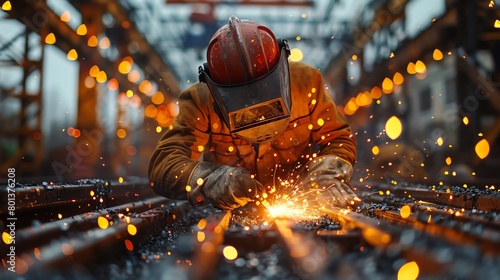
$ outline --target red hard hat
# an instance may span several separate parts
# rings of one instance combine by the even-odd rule
[[[236,16],[231,16],[228,23],[219,29],[213,36],[208,46],[207,53],[207,64],[211,79],[215,82],[222,85],[232,85],[239,84],[251,81],[261,77],[270,72],[277,64],[280,58],[280,50],[278,42],[271,30],[264,26],[256,22],[248,20],[239,20]]]

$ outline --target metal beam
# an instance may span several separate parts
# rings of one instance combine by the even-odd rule
[[[130,23],[130,27],[126,29],[128,41],[137,43],[139,49],[136,53],[122,54],[123,56],[130,55],[139,66],[156,81],[159,85],[163,85],[166,90],[165,94],[176,98],[181,92],[179,82],[173,72],[158,52],[136,27],[134,23],[130,18],[129,14],[117,0],[94,0],[93,2],[105,7],[105,10],[111,14],[115,18],[118,23],[122,23],[126,22]],[[74,6],[78,9],[79,5],[79,1],[71,1]],[[141,59],[137,58],[141,55]],[[146,60],[143,59],[145,56]]]
[[[339,54],[331,59],[331,60],[325,68],[324,72],[325,80],[332,85],[340,84],[340,80],[345,79],[344,72],[348,61],[352,56],[354,54],[359,54],[370,40],[372,39],[375,33],[386,26],[388,26],[404,15],[404,7],[406,4],[407,0],[397,1],[399,0],[394,0],[392,1],[388,1],[374,12],[375,14],[372,22],[363,28],[355,29],[352,35],[352,46],[349,46],[349,50],[344,50]]]

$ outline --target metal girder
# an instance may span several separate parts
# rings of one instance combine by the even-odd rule
[[[422,32],[421,34],[411,41],[405,44],[395,52],[395,56],[380,63],[374,66],[373,69],[386,69],[393,72],[400,71],[405,71],[408,63],[408,61],[415,61],[435,49],[443,45],[449,39],[443,34],[447,27],[455,25],[457,22],[457,11],[455,7],[452,7],[440,18],[436,20],[431,27]],[[358,83],[361,85],[373,85],[381,82],[387,73],[383,71],[374,71],[370,72],[363,72]]]
[[[132,203],[128,203],[105,209],[81,214],[57,220],[46,222],[43,226],[38,228],[26,227],[19,230],[16,234],[17,250],[24,251],[43,245],[48,240],[58,238],[65,235],[69,232],[77,232],[92,229],[96,224],[98,217],[118,214],[127,215],[131,213],[141,213],[159,207],[168,203],[168,199],[159,196]],[[34,239],[33,235],[39,237]]]
[[[93,62],[108,73],[116,73],[117,71],[113,62],[105,58],[94,48],[88,46],[85,37],[79,35],[68,25],[60,20],[58,16],[42,1],[38,1],[20,0],[12,3],[12,10],[8,12],[10,15],[26,25],[32,30],[40,33],[41,25],[39,22],[43,22],[43,27],[48,26],[48,30],[52,31],[55,35],[57,39],[55,45],[64,52],[68,52],[72,49],[77,50],[79,56]],[[139,66],[152,76],[156,76],[156,82],[165,84],[165,88],[170,90],[166,93],[176,97],[180,92],[179,84],[172,72],[166,65],[160,57],[136,28],[132,26],[127,30],[132,41],[138,42],[139,48],[139,54],[145,54],[149,59]],[[130,21],[124,9],[115,1],[104,1],[96,0],[95,2],[106,7],[106,11],[110,12],[119,22]],[[115,75],[120,84],[130,88],[135,87],[122,75]],[[121,54],[125,56],[128,55],[134,56],[134,54]]]
[[[69,235],[67,230],[64,235],[60,237],[43,240],[44,242],[51,241],[32,248],[23,252],[22,256],[27,260],[31,260],[29,270],[34,271],[46,271],[59,270],[63,271],[69,267],[71,262],[88,263],[95,261],[104,260],[114,254],[119,253],[124,254],[146,240],[160,229],[166,226],[170,209],[165,207],[161,207],[149,210],[128,218],[124,217],[120,218],[115,215],[110,215],[109,217],[97,216],[109,220],[111,226],[104,228],[97,227],[97,218],[87,221],[90,228],[81,232],[73,232]],[[129,230],[132,225],[136,232]]]
[[[21,0],[12,3],[13,6],[11,11],[8,11],[9,15],[17,19],[33,31],[38,33],[43,37],[46,32],[53,32],[57,39],[54,45],[66,53],[72,49],[76,49],[80,57],[84,57],[88,60],[93,60],[102,69],[108,70],[108,65],[112,65],[112,62],[101,56],[98,51],[87,46],[85,38],[79,35],[68,25],[60,20],[58,16],[42,1],[33,1]],[[41,27],[48,27],[45,32],[41,32]],[[40,20],[38,17],[44,18]]]
[[[338,55],[332,58],[325,68],[324,75],[326,80],[333,85],[338,84],[337,80],[346,78],[342,74],[346,67],[346,64],[353,54],[358,54],[372,38],[375,33],[384,27],[389,25],[404,15],[404,5],[406,5],[407,0],[393,0],[391,1],[385,1],[377,10],[373,18],[372,22],[365,27],[357,29],[353,32],[351,45],[350,45],[348,50],[344,50]],[[391,14],[393,16],[388,16],[388,10],[393,11]]]
[[[179,95],[181,91],[178,80],[171,69],[166,64],[163,59],[151,44],[136,27],[130,18],[128,13],[117,0],[94,0],[93,2],[104,6],[106,11],[110,13],[119,23],[126,22],[130,22],[130,27],[126,30],[128,39],[131,42],[135,42],[138,44],[139,48],[138,52],[127,54],[133,57],[135,62],[160,85],[163,84],[167,91],[165,93],[175,98]],[[78,6],[79,1],[72,1],[73,4]],[[142,59],[135,59],[140,55]],[[146,60],[143,59],[145,56]]]
[[[399,185],[394,186],[394,185],[383,183],[376,183],[375,191],[382,191],[382,193],[389,191],[390,194],[397,197],[410,197],[414,199],[425,201],[431,203],[450,206],[451,207],[462,208],[466,210],[474,209],[484,211],[494,211],[500,208],[500,197],[493,195],[484,195],[480,196],[475,194],[451,192],[448,188],[448,190],[436,188],[434,189],[430,189],[425,185],[419,185],[418,187]],[[474,183],[470,183],[472,189],[480,187],[472,187],[475,185],[479,186],[479,183]],[[491,181],[485,185],[491,184],[497,184]],[[374,195],[377,196],[378,192]]]
[[[125,181],[121,183],[117,181],[107,181],[96,179],[90,180],[81,180],[75,184],[56,184],[52,183],[34,184],[15,188],[16,202],[16,213],[34,217],[43,222],[49,220],[58,218],[58,213],[65,213],[64,216],[80,214],[84,212],[118,205],[128,203],[136,203],[146,198],[157,197],[149,185],[149,180],[136,180]],[[8,190],[4,188],[0,188],[0,204],[7,205],[7,194]],[[7,208],[0,209],[0,219],[7,217]]]
[[[43,152],[41,139],[36,137],[35,134],[41,135],[42,119],[43,72],[44,48],[41,48],[40,55],[36,60],[30,59],[30,54],[32,50],[29,43],[29,38],[32,31],[27,25],[22,32],[15,36],[12,40],[1,47],[4,52],[13,50],[12,45],[18,38],[24,38],[22,53],[17,57],[6,54],[10,61],[0,61],[0,66],[7,65],[17,66],[22,68],[22,76],[19,86],[11,89],[1,89],[5,94],[18,100],[20,107],[17,113],[18,125],[13,127],[9,125],[2,129],[0,129],[7,138],[15,139],[18,146],[16,153],[6,158],[4,162],[0,164],[0,168],[4,169],[17,166],[19,174],[27,174],[34,173],[38,175],[38,171],[42,160]],[[38,89],[33,92],[29,92],[28,87],[28,80],[30,75],[38,70]],[[36,106],[35,111],[31,112],[27,109],[31,106]]]

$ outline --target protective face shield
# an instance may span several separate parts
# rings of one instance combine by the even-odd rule
[[[261,76],[242,83],[230,84],[221,84],[212,80],[207,64],[203,67],[199,67],[199,81],[206,83],[214,100],[214,107],[216,111],[228,127],[231,133],[244,140],[251,143],[260,143],[270,141],[278,136],[285,130],[288,125],[290,116],[291,103],[288,58],[290,51],[286,40],[276,40],[278,48],[276,59],[278,60],[275,66],[267,73]],[[235,23],[241,25],[241,23],[238,19]],[[234,33],[240,32],[237,28]],[[256,65],[248,63],[245,65]],[[238,40],[243,40],[239,36]],[[262,43],[258,48],[262,48]],[[247,55],[244,59],[248,59]]]

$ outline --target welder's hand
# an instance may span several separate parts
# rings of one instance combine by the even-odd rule
[[[192,204],[198,205],[208,203],[212,204],[215,207],[224,210],[231,210],[243,206],[257,197],[263,196],[264,188],[261,183],[256,180],[247,169],[240,167],[219,166],[208,163],[199,164],[194,172],[191,180],[196,187],[194,193],[194,201],[191,200]]]
[[[314,159],[306,164],[304,173],[300,175],[303,179],[299,179],[299,187],[307,189],[316,192],[316,202],[321,206],[326,206],[331,205],[341,207],[345,207],[349,206],[354,207],[358,205],[361,201],[348,184],[352,174],[352,169],[351,165],[335,156],[322,156]]]

